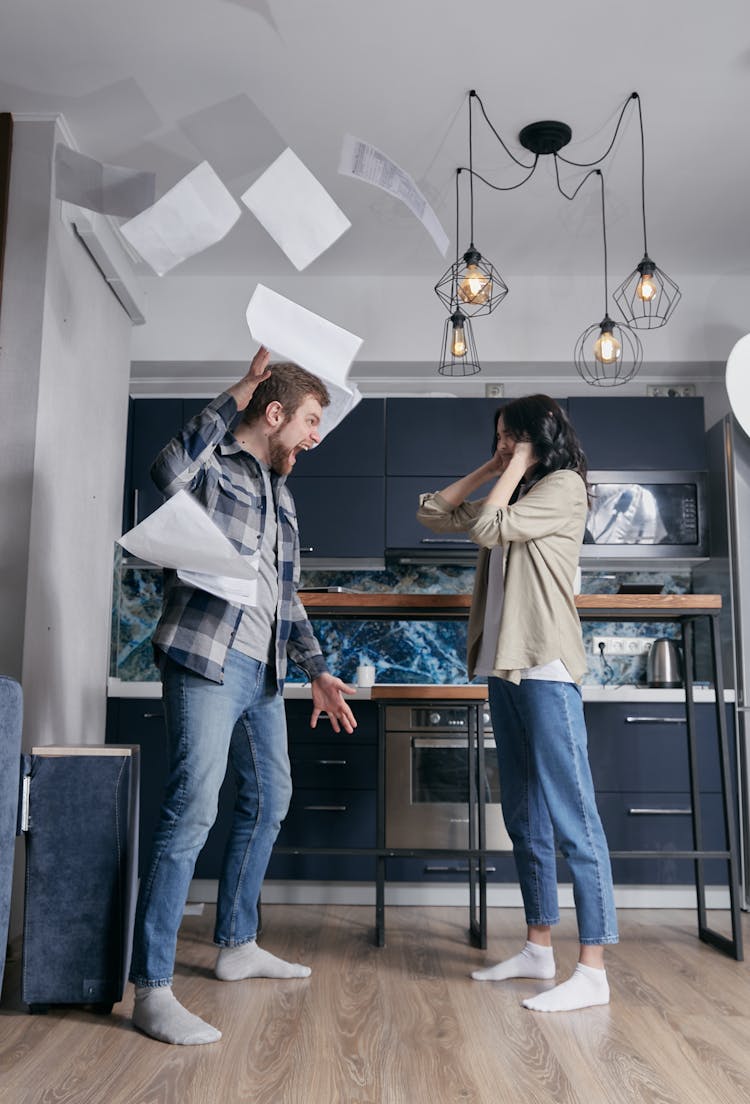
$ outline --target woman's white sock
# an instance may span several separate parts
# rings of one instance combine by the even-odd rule
[[[568,980],[553,988],[534,997],[523,1000],[523,1005],[532,1010],[545,1012],[566,1011],[597,1005],[609,1004],[610,992],[605,970],[591,967],[578,963],[573,974]]]
[[[556,970],[552,946],[544,946],[527,941],[524,947],[518,954],[491,967],[475,971],[471,975],[474,980],[481,981],[493,981],[517,978],[550,979],[554,977]]]

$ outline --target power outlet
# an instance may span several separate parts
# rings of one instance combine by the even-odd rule
[[[696,389],[695,384],[663,384],[662,385],[652,384],[647,385],[647,395],[654,397],[694,397],[696,393]]]
[[[600,655],[602,643],[605,655],[616,656],[632,656],[647,655],[656,638],[640,636],[620,636],[618,637],[593,637],[593,643],[594,655]]]
[[[504,396],[504,383],[485,383],[485,397],[490,398],[499,398]]]

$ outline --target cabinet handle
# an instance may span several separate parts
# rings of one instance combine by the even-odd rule
[[[142,715],[144,719],[163,719],[163,713],[146,712]]]
[[[300,547],[299,551],[301,552],[299,553],[311,553],[315,550],[313,546],[307,546],[305,547]]]
[[[307,805],[303,807],[305,811],[332,811],[343,812],[347,811],[347,805]]]
[[[133,528],[139,523],[139,491],[136,487],[133,492]]]
[[[454,866],[446,865],[442,866],[432,865],[428,865],[423,868],[423,872],[427,874],[434,873],[449,873],[468,874],[469,871],[468,866]],[[496,873],[496,867],[491,866],[485,867],[486,873]]]
[[[661,808],[639,807],[632,807],[628,809],[628,814],[634,816],[648,816],[652,815],[667,816],[679,815],[684,816],[688,816],[692,814],[692,810],[690,807],[684,808]]]
[[[335,760],[325,759],[320,759],[315,761],[317,765],[347,765],[347,761],[339,759]]]
[[[624,723],[631,724],[686,724],[685,717],[663,717],[641,716],[627,716]]]
[[[421,544],[429,543],[446,544],[456,544],[473,545],[474,542],[467,538],[449,538],[425,537],[420,540]]]

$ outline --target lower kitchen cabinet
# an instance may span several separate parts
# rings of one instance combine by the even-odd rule
[[[370,702],[356,702],[357,728],[353,734],[334,732],[327,718],[321,718],[316,729],[310,729],[311,702],[297,699],[286,702],[293,795],[267,874],[268,878],[325,881],[374,881],[376,860],[367,856],[289,853],[290,848],[376,847],[378,704]],[[589,739],[589,754],[600,812],[611,851],[692,849],[686,724],[681,704],[591,702],[585,708]],[[161,700],[112,698],[108,704],[107,742],[140,745],[141,758],[140,874],[147,862],[166,775],[166,754],[163,712]],[[714,706],[702,703],[695,706],[704,849],[726,849]],[[694,874],[691,859],[657,858],[617,858],[612,861],[615,884],[693,884]],[[465,859],[402,857],[387,858],[387,880],[439,885],[464,881],[469,871]],[[221,789],[218,816],[196,865],[195,878],[218,879],[234,801],[234,784],[228,776]],[[516,882],[514,861],[509,854],[487,859],[489,882]],[[726,885],[726,861],[703,861],[707,883]],[[731,756],[732,794],[737,794],[732,707],[726,709]],[[570,881],[566,862],[559,860],[559,881]]]
[[[682,703],[600,703],[586,703],[585,712],[589,739],[589,755],[600,814],[611,851],[693,849],[687,730]],[[695,706],[696,738],[704,849],[721,851],[727,848],[723,816],[715,705],[700,703]],[[615,884],[690,884],[695,879],[690,859],[637,859],[617,858],[612,860]],[[727,863],[719,859],[702,863],[707,883],[727,884]],[[733,723],[732,706],[725,707],[730,749],[731,793],[737,794],[737,777],[733,751]]]
[[[327,718],[321,718],[316,729],[310,729],[311,701],[293,700],[286,702],[290,761],[294,788],[291,804],[277,841],[277,847],[374,847],[376,842],[377,706],[369,702],[356,703],[357,728],[354,734],[334,733]],[[151,841],[157,825],[167,768],[163,706],[161,700],[112,698],[108,703],[107,743],[137,744],[141,749],[140,875],[149,861]],[[359,856],[273,854],[267,878],[306,878],[318,880],[374,880],[375,859]],[[217,818],[196,864],[195,878],[217,880],[231,824],[235,793],[233,778],[229,772],[221,788]]]

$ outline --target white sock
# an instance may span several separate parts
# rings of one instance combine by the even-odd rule
[[[518,954],[491,967],[475,971],[471,975],[474,980],[481,981],[493,981],[517,978],[550,979],[554,977],[556,968],[552,946],[544,946],[527,941],[524,947]]]
[[[566,1011],[597,1005],[609,1004],[610,993],[605,970],[591,967],[578,963],[573,974],[568,980],[553,988],[534,997],[522,1001],[523,1005],[532,1010],[545,1012]]]
[[[233,981],[256,977],[283,979],[292,978],[305,978],[311,975],[311,968],[295,963],[289,963],[272,955],[259,947],[254,940],[234,947],[222,947],[219,952],[214,973],[220,980]]]
[[[171,987],[167,986],[135,988],[135,1001],[132,1018],[134,1024],[142,1031],[153,1038],[168,1043],[183,1045],[194,1045],[215,1042],[221,1038],[221,1032],[184,1008],[173,995]]]

